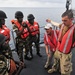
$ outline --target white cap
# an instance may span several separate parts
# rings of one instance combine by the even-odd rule
[[[53,28],[53,27],[51,23],[47,23],[44,28],[47,29],[51,28],[49,27]]]

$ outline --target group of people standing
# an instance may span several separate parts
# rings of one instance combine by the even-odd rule
[[[16,62],[13,58],[11,49],[9,45],[9,41],[11,40],[10,35],[10,30],[5,24],[5,20],[7,17],[6,13],[4,11],[0,10],[0,75],[17,75],[18,73],[16,74],[16,73],[19,68],[19,66],[21,66],[25,68],[26,66],[25,61],[24,63],[24,58],[27,60],[31,60],[33,58],[32,45],[33,41],[35,44],[37,53],[36,51],[36,53],[39,57],[43,57],[42,56],[40,53],[39,43],[40,39],[40,35],[39,24],[35,21],[34,20],[35,18],[33,14],[29,14],[27,17],[27,21],[23,21],[24,16],[22,12],[21,11],[17,11],[15,14],[15,19],[11,20],[12,25],[13,29],[13,30],[16,34],[17,37],[15,39],[16,42],[15,43],[16,48],[20,61],[19,63],[16,59]],[[25,48],[25,54],[23,59],[23,57],[23,48]],[[28,57],[29,52],[30,52],[30,56]]]
[[[40,33],[39,24],[34,20],[35,18],[33,14],[29,14],[27,17],[27,21],[23,21],[24,16],[22,12],[21,11],[17,11],[15,14],[15,19],[11,20],[12,25],[13,29],[13,30],[16,34],[17,37],[15,39],[16,43],[15,44],[20,61],[20,62],[15,61],[13,58],[10,46],[9,45],[9,41],[11,40],[10,35],[10,30],[5,24],[5,20],[7,17],[4,11],[0,10],[0,75],[15,75],[15,74],[17,75],[19,74],[16,74],[18,69],[19,69],[19,66],[22,66],[24,69],[26,66],[25,62],[24,64],[23,54],[23,50],[25,47],[25,56],[24,56],[26,60],[31,60],[33,58],[32,45],[33,41],[35,44],[37,53],[36,51],[36,53],[39,57],[43,57],[42,56],[40,53],[39,43],[40,39]],[[53,61],[52,69],[50,69],[49,68],[48,73],[52,73],[58,71],[56,70],[60,70],[61,74],[62,75],[71,75],[72,69],[72,61],[71,63],[72,57],[72,52],[71,50],[73,46],[74,48],[75,36],[75,25],[73,23],[73,11],[71,10],[66,10],[62,15],[62,22],[61,24],[51,21],[53,20],[47,19],[46,21],[48,22],[45,26],[44,28],[46,31],[44,35],[44,42],[47,56],[47,60],[45,65],[44,68],[48,68],[51,62],[52,62],[52,58],[54,57],[54,63]],[[58,30],[53,30],[53,26],[51,25],[59,26],[61,28]],[[30,57],[29,55],[30,52]]]
[[[67,10],[63,13],[61,17],[62,17],[62,23],[60,24],[49,19],[45,20],[49,23],[46,25],[45,24],[45,28],[46,32],[44,36],[44,40],[46,51],[47,57],[47,61],[44,67],[47,68],[48,68],[51,62],[52,62],[52,58],[54,57],[54,62],[51,69],[48,70],[48,73],[52,73],[58,71],[62,74],[60,75],[71,75],[72,69],[72,60],[71,62],[72,58],[72,49],[75,45],[74,41],[75,43],[75,24],[73,22],[74,17],[73,14],[73,10],[69,9],[71,10]],[[57,26],[59,27],[59,31],[55,30],[52,29],[52,25]]]
[[[17,11],[15,14],[16,21],[15,19],[13,20],[11,20],[12,26],[13,24],[13,29],[17,36],[16,39],[16,43],[17,51],[19,55],[21,60],[23,61],[23,54],[22,56],[23,52],[23,48],[25,47],[25,59],[30,60],[33,58],[32,47],[32,43],[34,42],[36,47],[37,53],[38,56],[42,57],[41,53],[40,55],[39,43],[40,39],[40,34],[39,25],[35,20],[34,22],[35,16],[34,18],[33,14],[29,14],[27,17],[27,21],[23,21],[24,16],[22,12],[21,11]],[[28,57],[28,53],[30,52],[31,57]]]

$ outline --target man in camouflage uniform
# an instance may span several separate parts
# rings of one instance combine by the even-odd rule
[[[8,64],[7,60],[9,57],[13,57],[12,56],[9,44],[10,38],[10,31],[5,24],[5,20],[7,17],[5,12],[1,10],[0,11],[0,75],[8,75],[8,71],[7,73],[8,70],[7,65],[8,67],[7,62]]]
[[[5,20],[7,17],[5,12],[1,10],[0,11],[0,75],[8,75],[8,73],[10,69],[10,61],[12,58],[12,54],[11,49],[9,45],[10,37],[10,29],[6,27],[8,26],[5,25]],[[14,72],[14,69],[13,70]]]
[[[43,57],[42,56],[40,52],[40,48],[39,44],[40,40],[40,33],[39,24],[35,21],[34,20],[35,18],[33,14],[29,14],[27,17],[27,19],[26,23],[28,27],[30,35],[30,50],[31,58],[33,58],[32,45],[32,43],[34,43],[36,48],[36,53],[39,57]],[[35,40],[34,41],[34,39],[35,39]]]
[[[22,36],[26,34],[24,32],[26,27],[26,31],[27,29],[25,23],[23,22],[23,18],[24,16],[22,12],[21,11],[17,11],[15,14],[15,16],[16,20],[13,20],[11,21],[13,25],[13,30],[16,34],[17,38],[16,36],[16,46],[18,54],[20,58],[20,60],[24,62],[23,57],[23,48],[25,48],[25,59],[30,60],[30,57],[26,56],[28,55],[29,48],[28,41],[27,41],[29,37],[23,38],[21,38],[25,36]],[[17,26],[17,22],[18,24],[20,26]]]
[[[7,65],[7,57],[6,56],[7,53],[6,53],[6,49],[8,47],[8,44],[5,42],[6,39],[4,35],[0,34],[0,75],[8,75],[8,65]],[[7,45],[6,44],[7,44]],[[6,45],[6,46],[5,45]]]
[[[62,15],[62,23],[63,21],[62,26],[59,27],[61,27],[59,35],[57,48],[55,53],[54,56],[54,63],[51,70],[50,68],[48,71],[48,73],[53,73],[55,70],[56,72],[60,64],[60,69],[61,75],[71,75],[72,69],[72,63],[71,62],[72,58],[72,54],[71,50],[74,42],[75,42],[75,26],[72,21],[73,21],[73,11],[72,10],[69,10],[65,11]],[[57,23],[52,22],[54,21],[47,20],[47,21],[52,23],[52,24],[57,26]],[[62,44],[62,41],[64,43],[65,41],[65,44]],[[58,27],[60,25],[59,23]],[[68,36],[67,34],[68,32]]]

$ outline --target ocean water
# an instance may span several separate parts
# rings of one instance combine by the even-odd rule
[[[35,17],[35,21],[37,21],[39,23],[40,27],[40,35],[41,33],[40,38],[40,42],[43,41],[43,36],[45,31],[43,27],[46,25],[46,19],[49,18],[55,21],[60,23],[61,21],[61,16],[62,14],[65,10],[65,8],[59,8],[61,7],[57,8],[29,8],[25,7],[27,8],[23,7],[0,7],[0,10],[2,10],[6,13],[7,17],[6,22],[7,27],[10,28],[11,32],[11,38],[10,45],[13,50],[15,48],[14,43],[12,36],[12,27],[11,20],[14,19],[15,15],[15,12],[18,11],[22,11],[24,15],[24,20],[28,20],[27,19],[28,14],[33,14]],[[15,34],[14,35],[15,37]]]

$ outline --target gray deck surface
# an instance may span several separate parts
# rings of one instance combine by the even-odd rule
[[[48,71],[47,73],[48,69],[44,69],[44,66],[46,61],[46,57],[45,48],[43,47],[39,48],[41,49],[40,52],[42,55],[42,57],[38,57],[36,54],[36,50],[33,50],[33,52],[34,56],[32,60],[30,61],[25,60],[25,65],[26,63],[27,68],[25,68],[21,71],[20,75],[62,75],[58,72],[52,73],[53,74],[48,74]],[[73,60],[72,58],[73,66],[73,70],[71,75],[75,75],[75,48],[72,49],[73,55]],[[50,67],[51,69],[51,66]]]

